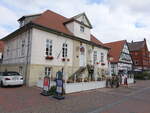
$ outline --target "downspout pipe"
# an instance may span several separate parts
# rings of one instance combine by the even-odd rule
[[[27,77],[28,71],[29,57],[29,49],[31,48],[29,48],[31,41],[30,42],[31,31],[31,27],[28,31],[27,45],[27,52],[25,66],[25,84],[27,87]]]

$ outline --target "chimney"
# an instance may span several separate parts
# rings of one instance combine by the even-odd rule
[[[133,40],[130,42],[133,43]]]
[[[146,41],[146,39],[144,38],[145,43]]]

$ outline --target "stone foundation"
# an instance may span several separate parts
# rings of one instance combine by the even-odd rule
[[[56,73],[60,70],[62,70],[62,66],[58,66],[46,65],[41,65],[35,64],[27,65],[27,70],[26,68],[26,65],[24,64],[18,64],[12,65],[8,64],[10,65],[1,65],[0,67],[0,71],[6,71],[4,70],[10,71],[14,71],[19,72],[19,67],[21,66],[23,67],[23,71],[22,75],[23,75],[25,79],[26,77],[26,85],[29,86],[34,86],[36,85],[38,80],[42,80],[44,78],[45,74],[45,67],[52,67],[51,76],[51,78],[55,78],[56,77]],[[67,79],[70,76],[80,68],[76,66],[73,67],[69,66],[67,68],[66,66],[66,71],[65,71],[67,74]],[[84,73],[84,77],[87,77],[88,73],[87,68]],[[99,75],[100,77],[101,73],[99,70],[99,74],[98,77]],[[101,70],[102,69],[97,69],[100,70]],[[26,69],[27,71],[27,72],[26,74]]]

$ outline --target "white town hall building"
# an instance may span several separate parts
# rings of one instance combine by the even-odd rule
[[[16,71],[21,73],[25,77],[26,85],[31,86],[36,85],[38,80],[42,80],[47,74],[53,80],[56,76],[56,72],[63,69],[64,73],[64,80],[67,82],[77,81],[85,81],[88,79],[88,75],[89,69],[94,69],[93,75],[89,80],[96,80],[101,79],[108,74],[108,52],[109,48],[103,45],[104,44],[94,37],[91,33],[92,26],[89,21],[85,13],[80,14],[71,18],[67,18],[49,10],[48,10],[40,14],[23,16],[17,21],[20,23],[20,27],[15,31],[2,39],[5,43],[3,62],[1,69],[1,71]],[[73,80],[72,76],[76,76]]]

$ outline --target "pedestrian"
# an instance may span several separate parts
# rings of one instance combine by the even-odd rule
[[[113,75],[110,82],[111,84],[110,83],[111,87],[112,89],[114,85],[114,77]]]
[[[115,79],[117,80],[115,80],[116,82],[116,88],[120,87],[119,86],[119,76],[117,75]]]
[[[127,74],[124,74],[124,86],[127,87],[128,87],[128,79]]]
[[[113,87],[112,84],[112,77],[110,80],[110,87],[112,88]]]
[[[109,86],[109,78],[107,76],[106,81],[106,88],[110,87]]]
[[[123,86],[124,84],[124,74],[122,74],[121,83]]]
[[[118,77],[119,79],[119,85],[123,84],[122,83],[122,74],[120,72]]]

